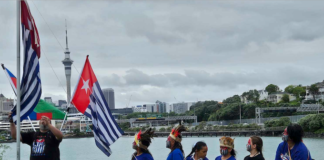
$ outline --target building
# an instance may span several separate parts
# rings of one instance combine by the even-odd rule
[[[14,100],[12,99],[8,99],[2,94],[0,94],[0,121],[8,121],[8,117],[7,119],[9,113],[14,106]]]
[[[284,92],[274,92],[276,93],[272,93],[268,95],[267,101],[274,103],[276,103],[280,102],[284,94],[285,96],[285,94],[289,95],[289,100],[291,101],[296,100],[296,97],[291,94]]]
[[[142,104],[144,105],[142,106],[146,108],[146,112],[153,113],[155,109],[155,112],[157,110],[156,107],[158,105],[154,104]]]
[[[162,102],[158,100],[156,102],[156,112],[159,113],[166,113],[166,109],[167,107],[166,108],[167,104],[164,102]]]
[[[105,88],[107,89],[103,89],[102,91],[106,101],[107,102],[110,109],[115,109],[115,101],[114,90],[111,88]]]
[[[267,100],[268,96],[268,92],[265,90],[260,90],[258,91],[260,96],[259,98],[260,102],[262,100]]]
[[[179,114],[186,113],[184,112],[189,111],[191,106],[195,104],[195,102],[179,102],[181,103],[176,103],[172,104],[171,109],[172,107],[171,111],[176,113]]]
[[[45,102],[52,104],[53,104],[52,99],[51,97],[44,97]]]
[[[58,106],[62,108],[65,103],[66,105],[64,106],[67,106],[67,101],[65,100],[58,100]]]
[[[65,58],[62,62],[64,66],[66,78],[67,95],[67,102],[70,102],[71,98],[71,73],[72,75],[71,67],[73,63],[73,61],[74,60],[70,59],[70,52],[68,47],[68,43],[67,28],[66,29],[66,48],[64,54],[65,54]],[[72,111],[69,113],[77,113],[79,112],[75,109],[71,109],[70,111]],[[72,106],[72,107],[76,108],[73,106]]]
[[[111,113],[119,114],[123,115],[127,115],[133,113],[133,109],[131,108],[119,108],[117,109],[110,109]]]
[[[322,100],[323,102],[324,98],[324,80],[321,82],[315,83],[316,85],[319,89],[319,93],[316,95],[315,96],[315,100],[317,101]],[[313,100],[314,98],[313,96],[309,91],[310,86],[306,86],[306,93],[305,100]]]
[[[135,107],[136,106],[131,107],[133,108],[133,112],[136,113],[142,113],[147,112],[146,106],[142,105],[138,105]]]

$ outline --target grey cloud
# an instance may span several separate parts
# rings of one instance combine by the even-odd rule
[[[126,105],[132,93],[134,97],[131,103],[160,100],[174,101],[174,95],[180,101],[201,99],[214,99],[221,100],[229,96],[251,89],[262,89],[269,83],[274,83],[282,87],[291,84],[310,84],[322,80],[323,56],[324,31],[323,2],[319,1],[309,2],[299,1],[295,2],[277,1],[244,2],[196,1],[165,1],[155,2],[143,1],[139,2],[95,1],[30,1],[30,7],[40,33],[41,43],[43,53],[40,61],[43,86],[43,95],[66,95],[62,87],[66,84],[63,66],[61,62],[64,58],[65,38],[65,18],[68,22],[69,46],[74,64],[72,68],[72,90],[73,90],[84,62],[86,55],[90,55],[90,60],[102,88],[109,87],[114,88],[116,92],[116,102],[120,106]],[[12,72],[16,71],[15,20],[15,2],[9,1],[0,1],[0,19],[3,23],[0,27],[0,62],[5,64]],[[4,74],[0,74],[0,89],[7,96],[12,92]],[[58,79],[54,74],[49,64],[55,69]],[[43,16],[36,11],[35,4]],[[49,29],[42,16],[51,28]],[[62,46],[58,44],[57,39]]]

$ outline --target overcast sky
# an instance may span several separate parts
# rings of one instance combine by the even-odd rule
[[[246,1],[242,2],[234,1],[229,2],[203,1],[161,1],[157,2],[147,1],[75,1],[46,1],[29,1],[29,5],[39,31],[42,53],[40,61],[43,92],[42,97],[50,96],[56,101],[60,99],[66,99],[66,94],[63,88],[66,84],[63,64],[65,43],[65,18],[68,23],[68,29],[69,47],[73,63],[71,84],[73,91],[87,54],[102,88],[113,88],[115,92],[116,108],[121,108],[126,106],[131,95],[130,106],[146,103],[153,103],[158,100],[170,103],[182,101],[213,100],[221,101],[227,97],[253,89],[263,89],[270,83],[276,84],[282,89],[290,84],[299,85],[307,85],[324,80],[324,2],[316,1],[311,2],[307,1]],[[1,0],[0,5],[0,62],[5,64],[7,68],[16,74],[16,20],[15,1]],[[0,73],[0,90],[7,97],[15,97],[4,73]]]

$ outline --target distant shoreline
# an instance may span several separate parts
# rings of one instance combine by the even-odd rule
[[[306,132],[304,138],[311,138],[324,139],[324,134],[315,134],[310,132]],[[62,139],[73,139],[86,138],[90,138],[94,136],[91,134],[87,135],[75,136],[69,135],[70,136],[66,136]],[[12,143],[17,141],[15,140],[9,140],[5,141],[0,141],[0,143]],[[282,137],[278,135],[276,136],[270,136],[264,135],[266,136],[260,136],[263,137]],[[132,135],[127,135],[125,134],[121,137],[132,137]],[[192,136],[195,137],[212,137],[210,136]],[[252,136],[254,134],[250,134],[245,136],[246,137]],[[233,137],[237,137],[237,135],[233,135]],[[220,136],[216,136],[218,137],[222,136],[223,135],[218,135]],[[160,137],[166,137],[164,136],[157,136]],[[183,137],[186,138],[190,138],[189,136],[187,137]],[[245,137],[243,136],[238,136],[241,137]],[[215,137],[215,136],[211,136],[214,137]],[[157,133],[159,133],[158,131]]]

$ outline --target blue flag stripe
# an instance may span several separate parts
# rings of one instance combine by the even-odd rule
[[[22,26],[22,38],[24,46],[24,58],[23,73],[20,91],[21,89],[21,96],[19,97],[21,101],[21,116],[20,114],[21,120],[26,119],[29,114],[31,114],[38,103],[41,96],[42,91],[40,77],[40,69],[38,57],[36,52],[32,47],[32,38],[30,32],[25,27],[23,23]],[[16,106],[15,106],[12,111],[13,120],[16,122],[17,118],[16,111]],[[19,83],[21,82],[16,82]]]

